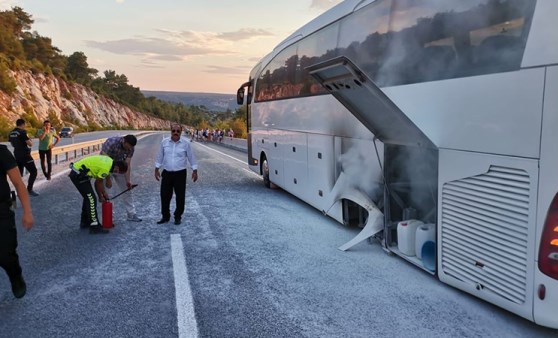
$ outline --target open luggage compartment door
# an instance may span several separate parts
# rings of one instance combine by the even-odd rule
[[[310,74],[321,84],[382,142],[390,144],[435,148],[434,144],[423,133],[366,75],[346,57],[341,56],[311,66],[307,68]]]

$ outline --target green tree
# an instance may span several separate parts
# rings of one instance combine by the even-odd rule
[[[64,69],[66,66],[66,57],[62,55],[60,50],[56,47],[52,45],[52,41],[50,38],[41,36],[36,32],[31,33],[25,32],[22,36],[21,43],[25,52],[27,60],[32,61],[37,60],[43,66],[35,70],[43,70],[49,68],[56,74],[60,76],[64,74]]]
[[[23,27],[15,13],[12,11],[0,11],[0,52],[11,58],[16,59],[16,58],[23,59],[24,57],[24,51],[18,37],[22,34]]]
[[[93,68],[89,68],[87,61],[87,56],[82,52],[75,52],[68,57],[65,69],[64,71],[68,78],[81,84],[86,85],[91,84],[93,80],[93,77],[97,75],[98,71]]]

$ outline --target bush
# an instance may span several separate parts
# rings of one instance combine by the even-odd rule
[[[0,90],[4,92],[9,95],[13,94],[16,91],[17,85],[14,79],[10,76],[9,71],[9,70],[6,64],[2,62],[0,62]]]
[[[0,141],[7,141],[9,132],[15,127],[5,116],[0,116]]]

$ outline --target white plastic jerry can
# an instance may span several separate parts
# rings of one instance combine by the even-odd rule
[[[397,232],[398,250],[403,254],[409,256],[415,256],[416,252],[415,250],[416,240],[416,232],[418,227],[424,223],[419,220],[408,220],[399,222],[397,228]]]

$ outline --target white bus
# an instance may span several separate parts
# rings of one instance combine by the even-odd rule
[[[253,68],[248,81],[238,90],[238,99],[246,104],[248,131],[248,159],[250,168],[263,175],[266,186],[279,186],[342,223],[362,227],[360,235],[340,248],[344,251],[365,238],[379,239],[385,250],[400,256],[434,275],[442,281],[544,326],[558,329],[558,20],[558,0],[346,0],[293,33]]]

